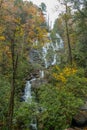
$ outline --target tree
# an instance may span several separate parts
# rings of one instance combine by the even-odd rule
[[[67,16],[68,12],[68,8],[67,3],[65,3],[66,11],[65,17],[65,21],[66,33],[68,46],[68,52],[69,50],[68,54],[69,52],[68,56],[69,58],[69,62],[72,66],[72,58],[71,45],[69,32],[68,21]]]
[[[70,1],[72,2],[74,6],[72,7],[75,9],[74,18],[75,27],[74,28],[74,32],[76,32],[76,36],[77,38],[75,46],[74,57],[74,58],[76,62],[79,66],[84,67],[85,71],[86,70],[87,62],[86,63],[87,53],[87,43],[86,45],[87,37],[86,38],[87,30],[87,14],[86,16],[87,12],[87,1],[85,0],[83,0],[79,1],[81,0],[75,1],[77,0],[72,1],[72,0]]]
[[[87,1],[85,0],[70,0],[71,4],[72,2],[74,6],[73,5],[74,9],[76,9],[82,16],[87,18],[87,14],[86,16],[87,12],[86,14],[87,10]],[[85,13],[84,11],[85,9]]]
[[[9,69],[9,72],[5,73],[5,76],[9,75],[11,75],[7,77],[11,78],[9,80],[11,83],[11,87],[9,104],[8,117],[8,124],[9,130],[13,129],[12,128],[12,123],[14,111],[14,106],[15,106],[14,102],[17,83],[20,79],[17,79],[18,75],[18,68],[21,63],[28,59],[28,52],[26,51],[27,49],[32,47],[35,41],[37,40],[39,44],[37,45],[43,44],[45,41],[47,30],[40,26],[45,22],[45,20],[42,11],[35,5],[34,5],[30,2],[23,2],[22,0],[16,1],[18,0],[8,0],[10,1],[0,1],[1,2],[0,5],[0,27],[1,28],[0,33],[0,43],[2,48],[0,48],[0,56],[1,64],[4,64],[5,67],[1,66],[2,69],[0,70],[4,72],[8,69]],[[4,53],[4,57],[3,59],[1,57]],[[7,59],[3,61],[4,58],[5,58]],[[6,60],[7,62],[7,64],[5,64]],[[1,3],[3,2],[3,4]],[[4,68],[6,69],[4,70]]]
[[[68,58],[68,63],[72,65],[72,50],[71,46],[72,42],[71,44],[71,38],[70,33],[71,35],[71,29],[72,27],[68,25],[70,24],[72,20],[72,16],[70,8],[67,0],[63,0],[61,1],[60,1],[62,5],[65,10],[59,15],[59,17],[55,22],[54,27],[55,31],[59,33],[63,39],[64,41],[65,48],[65,52],[67,52],[67,47],[68,49],[68,57],[67,60]],[[57,30],[58,28],[58,32]]]

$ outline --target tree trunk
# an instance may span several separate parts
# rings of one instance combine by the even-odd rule
[[[9,106],[8,119],[9,117],[8,122],[8,124],[9,130],[12,130],[12,125],[13,113],[14,105],[14,101],[15,87],[15,74],[13,74],[12,82],[11,87],[10,99]]]
[[[68,56],[69,64],[72,65],[72,57],[71,46],[69,34],[69,31],[67,18],[65,18],[65,23],[66,29],[66,33],[68,46]],[[67,14],[67,10],[68,12],[67,5],[66,3],[65,7],[66,5],[66,16]]]
[[[12,72],[13,70],[12,75],[12,82],[11,86],[10,99],[9,104],[8,117],[8,126],[9,130],[12,130],[12,123],[13,115],[14,107],[14,103],[15,89],[15,82],[16,74],[18,59],[18,54],[16,55],[16,59],[15,57],[15,53],[14,44],[14,40],[11,40],[11,48],[12,62]]]

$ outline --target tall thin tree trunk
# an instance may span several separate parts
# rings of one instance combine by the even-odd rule
[[[13,115],[14,107],[14,103],[15,89],[15,82],[16,74],[18,59],[18,53],[15,57],[14,41],[13,39],[11,42],[11,47],[12,61],[12,72],[13,70],[12,75],[12,82],[11,86],[10,99],[9,104],[8,117],[8,126],[9,130],[12,130],[12,123]]]
[[[69,30],[67,18],[65,18],[65,22],[66,30],[67,39],[68,47],[68,59],[70,64],[72,65],[72,55],[71,46],[69,34]],[[68,12],[67,5],[67,3],[65,6],[66,6],[66,16]]]
[[[9,130],[12,130],[12,123],[13,115],[14,105],[14,101],[15,87],[15,75],[13,71],[13,75],[11,87],[10,99],[9,106],[8,119],[9,117],[8,122],[8,124]]]

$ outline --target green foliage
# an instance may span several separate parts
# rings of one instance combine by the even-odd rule
[[[82,100],[79,98],[75,97],[73,93],[69,91],[68,91],[63,87],[65,86],[61,86],[61,89],[59,89],[56,87],[48,84],[43,86],[42,86],[40,90],[39,91],[39,100],[42,107],[42,111],[40,115],[39,116],[39,122],[43,124],[43,129],[45,130],[49,130],[47,129],[54,128],[52,129],[56,130],[60,129],[63,130],[69,126],[71,122],[72,118],[72,116],[74,116],[77,111],[77,110],[82,103]]]
[[[87,59],[86,61],[87,57],[87,18],[78,12],[77,12],[74,17],[76,23],[76,27],[75,32],[76,30],[77,39],[75,47],[75,50],[73,50],[74,59],[78,65],[84,68],[87,68]],[[83,10],[84,12],[85,14],[85,10]]]
[[[6,118],[8,113],[8,109],[9,103],[8,105],[9,97],[10,89],[10,85],[8,81],[5,80],[7,79],[5,79],[0,76],[0,125],[2,129],[5,124],[6,126]]]
[[[30,98],[28,102],[24,102],[20,103],[20,105],[17,109],[16,107],[14,113],[14,117],[13,121],[14,125],[16,128],[20,128],[21,129],[22,128],[27,129],[28,127],[28,130],[30,125],[33,121],[33,119],[35,119],[37,112],[36,114],[37,110],[37,104],[32,101],[31,100]]]
[[[16,79],[16,83],[15,96],[17,96],[20,100],[20,96],[21,97],[23,93],[22,93],[24,89],[25,85],[25,84],[27,77],[32,69],[32,67],[28,62],[26,59],[20,59],[20,60],[17,71]]]
[[[85,78],[84,71],[84,69],[80,68],[79,69],[66,67],[61,69],[57,66],[56,65],[56,70],[54,66],[53,69],[51,73],[56,73],[56,77],[50,79],[52,80],[48,81],[51,83],[41,86],[38,92],[39,102],[41,106],[42,110],[40,114],[38,115],[39,129],[49,130],[51,128],[55,129],[53,130],[57,130],[59,129],[63,130],[71,125],[72,118],[78,111],[80,107],[83,103],[87,96],[87,78]]]
[[[37,89],[37,97],[36,97],[39,101],[39,105],[31,100],[30,103],[20,102],[20,97],[23,95],[24,85],[27,77],[31,71],[38,71],[43,68],[39,63],[35,63],[32,67],[28,62],[29,60],[28,56],[32,46],[38,49],[42,47],[44,43],[49,42],[47,37],[47,27],[46,22],[44,16],[45,11],[46,13],[46,5],[42,2],[39,8],[31,2],[21,0],[17,0],[11,1],[13,0],[5,1],[1,0],[0,3],[0,74],[1,72],[0,79],[0,129],[6,130],[6,123],[8,115],[9,102],[11,89],[10,91],[10,84],[13,77],[12,74],[14,72],[13,68],[15,67],[17,70],[15,76],[15,96],[13,100],[15,99],[14,113],[13,120],[14,125],[14,129],[29,129],[29,126],[33,119],[37,118],[38,124],[38,129],[41,130],[43,129],[46,130],[54,129],[52,130],[63,130],[69,126],[70,126],[72,118],[76,113],[83,102],[87,97],[87,77],[86,79],[87,73],[87,4],[86,0],[80,2],[76,0],[62,0],[63,4],[67,4],[67,8],[66,13],[60,14],[58,19],[56,19],[53,29],[51,32],[51,38],[54,44],[60,40],[56,38],[56,33],[60,34],[64,42],[64,47],[65,51],[60,51],[63,60],[61,60],[61,65],[66,67],[59,70],[54,68],[51,72],[50,66],[48,70],[47,68],[45,75],[50,70],[50,75],[45,76],[45,80],[49,80],[49,84],[46,84]],[[72,48],[71,52],[73,52],[73,59],[77,64],[77,70],[75,70],[66,66],[65,61],[67,64],[67,43],[66,30],[66,26],[65,22],[67,23],[68,27],[70,42]],[[50,63],[50,55],[54,55],[54,51],[50,49],[48,53],[46,58]],[[72,14],[73,9],[68,6],[68,2],[72,2],[76,10],[76,12]],[[14,64],[12,69],[12,59],[13,57]],[[18,61],[16,60],[18,55]],[[12,55],[13,51],[15,53]],[[54,78],[53,74],[54,72]],[[34,45],[35,42],[35,47]]]
[[[54,72],[52,72],[53,80],[53,84],[57,87],[59,88],[57,89],[61,89],[60,85],[61,87],[61,85],[64,86],[65,90],[66,88],[66,91],[72,92],[74,96],[78,98],[78,97],[82,99],[85,99],[87,96],[87,78],[85,76],[85,72],[83,68],[79,68],[77,69],[72,67],[72,68],[68,66],[68,67],[63,68],[59,68],[57,65],[52,71]]]
[[[69,91],[73,91],[72,92],[74,95],[75,96],[80,98],[83,99],[83,102],[85,98],[86,100],[87,94],[87,78],[85,78],[85,74],[84,69],[80,68],[76,74],[69,78],[67,83],[66,86]]]

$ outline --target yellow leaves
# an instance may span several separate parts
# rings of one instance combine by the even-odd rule
[[[4,41],[5,39],[5,37],[4,36],[0,36],[0,41]]]
[[[74,68],[65,67],[63,70],[63,74],[67,76],[65,77],[67,77],[76,73],[78,71]]]
[[[3,35],[4,27],[2,26],[0,26],[0,41],[4,41],[5,39],[5,37]]]
[[[24,27],[21,25],[17,25],[15,34],[16,38],[23,37],[24,33]]]
[[[76,68],[66,67],[63,69],[61,70],[57,65],[55,66],[56,72],[55,71],[52,75],[55,79],[64,83],[66,83],[68,78],[75,74],[76,74],[77,70]]]
[[[53,77],[57,80],[62,81],[64,84],[66,82],[66,78],[64,77],[63,73],[57,74],[58,73],[53,73]]]
[[[55,69],[59,71],[60,69],[58,65],[57,66],[56,64]]]

